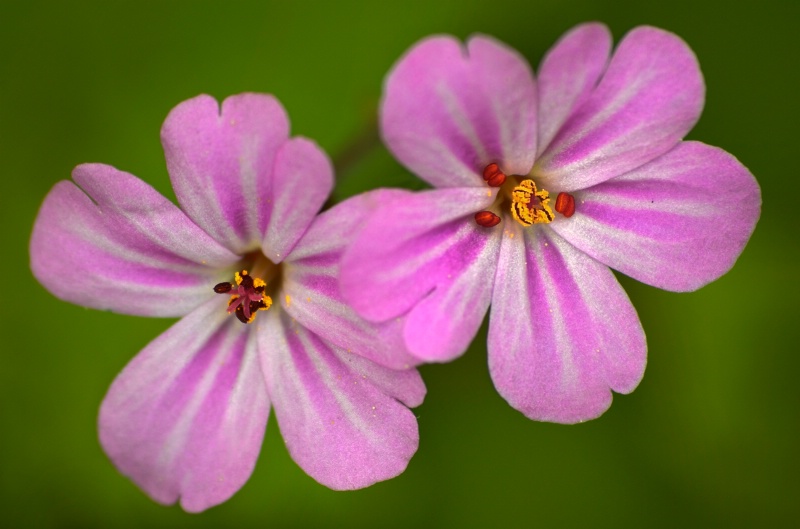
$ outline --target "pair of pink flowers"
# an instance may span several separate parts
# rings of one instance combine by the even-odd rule
[[[497,390],[516,408],[533,419],[569,423],[595,418],[610,406],[612,391],[631,392],[643,376],[647,346],[636,313],[608,266],[649,284],[672,290],[694,290],[730,269],[752,233],[760,211],[760,190],[747,169],[722,150],[682,139],[700,116],[705,88],[694,55],[678,37],[654,28],[637,28],[627,35],[610,58],[611,38],[605,26],[587,23],[568,32],[545,57],[536,80],[523,57],[490,37],[472,37],[465,47],[450,37],[426,38],[407,53],[388,75],[381,110],[381,130],[387,146],[402,163],[437,189],[420,192],[378,190],[350,199],[318,215],[334,184],[328,157],[310,140],[289,137],[288,119],[273,97],[246,93],[218,103],[206,95],[184,102],[171,112],[161,130],[167,165],[180,209],[138,178],[105,165],[82,165],[49,193],[38,215],[30,245],[33,274],[57,297],[86,306],[137,315],[182,317],[176,324],[141,351],[114,381],[100,409],[100,442],[117,467],[156,500],[197,512],[226,500],[248,480],[259,451],[269,411],[272,407],[291,455],[308,474],[331,488],[353,490],[402,473],[418,445],[417,423],[409,408],[421,404],[426,389],[413,365],[452,360],[467,349],[490,305],[489,365]]]

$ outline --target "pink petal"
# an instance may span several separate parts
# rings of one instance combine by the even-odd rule
[[[260,196],[266,203],[265,212],[266,218],[262,220],[262,229],[264,236],[262,243],[262,251],[272,262],[280,262],[288,255],[314,219],[333,189],[334,182],[332,165],[326,154],[313,142],[304,138],[293,138],[282,145],[276,158],[269,190]]]
[[[225,300],[212,299],[177,323],[151,343],[130,362],[115,380],[102,404],[99,417],[100,443],[117,467],[156,501],[166,504],[174,503],[179,497],[184,510],[198,512],[225,501],[248,480],[258,457],[269,411],[269,403],[257,357],[255,333],[225,312]]]
[[[585,103],[575,110],[536,163],[534,171],[543,187],[566,191],[582,189],[622,174],[652,160],[671,149],[696,123],[703,107],[705,87],[696,57],[687,45],[676,35],[651,27],[639,27],[628,33],[618,46],[599,84]]]
[[[461,253],[459,266],[437,282],[434,290],[423,299],[408,313],[404,335],[406,344],[411,353],[428,362],[447,362],[463,354],[474,338],[489,307],[501,238],[499,234],[492,237],[480,232],[483,228],[469,224],[454,235],[454,243],[449,253]]]
[[[271,260],[279,262],[280,256],[288,253],[307,227],[332,188],[332,170],[326,156],[312,142],[302,139],[288,140],[289,126],[285,111],[273,96],[259,94],[243,94],[225,99],[221,109],[211,96],[198,96],[179,105],[171,111],[162,128],[162,140],[173,185],[180,204],[190,217],[216,239],[240,255],[263,246]]]
[[[748,170],[731,155],[720,149],[697,142],[683,142],[662,157],[632,172],[576,194],[576,213],[572,218],[551,224],[552,228],[574,245],[598,260],[636,279],[663,289],[682,291],[694,290],[721,276],[731,268],[746,244],[760,215],[761,198],[758,184]]]
[[[394,369],[405,369],[420,361],[407,352],[403,337],[404,318],[394,318],[386,322],[378,323],[368,321],[359,316],[343,299],[339,287],[340,264],[343,253],[374,208],[373,202],[376,192],[359,195],[339,204],[318,216],[285,263],[282,288],[285,295],[281,300],[286,311],[299,323],[328,342],[348,351],[358,354],[378,363]]]
[[[405,405],[415,406],[421,403],[425,389],[416,370],[396,371],[381,367],[362,358],[326,344],[317,336],[294,322],[284,311],[279,318],[266,319],[258,329],[260,355],[269,393],[282,434],[292,458],[312,477],[324,485],[339,490],[362,488],[393,477],[403,472],[418,446],[418,431],[414,415]]]
[[[504,238],[492,302],[488,340],[490,373],[498,392],[514,407],[531,419],[564,423],[580,422],[600,416],[611,404],[611,390],[627,394],[635,388],[643,375],[646,362],[645,337],[633,306],[610,270],[574,248],[547,228],[530,230],[515,226],[517,232],[524,232],[525,245],[521,244],[522,237]]]
[[[67,181],[58,182],[48,194],[37,216],[30,244],[31,267],[36,278],[57,297],[84,306],[133,314],[153,316],[180,316],[188,313],[208,298],[215,283],[220,281],[220,269],[233,265],[239,259],[209,237],[173,204],[149,185],[132,175],[106,165],[84,164],[75,168],[72,175],[77,185]]]
[[[538,116],[539,129],[538,140],[538,152],[542,153],[572,113],[588,99],[607,66],[612,43],[611,34],[605,25],[597,23],[588,23],[577,26],[565,34],[545,56],[540,66],[537,81],[539,99]]]
[[[477,331],[488,307],[502,226],[483,228],[474,223],[473,214],[489,206],[493,199],[484,188],[455,188],[412,193],[397,192],[390,197],[384,197],[343,258],[340,279],[340,285],[345,299],[363,316],[373,321],[385,321],[409,312],[405,330],[406,342],[412,354],[427,361],[446,361],[463,353]]]
[[[507,174],[527,174],[533,163],[536,145],[536,92],[533,76],[527,63],[516,51],[487,36],[473,36],[465,47],[451,36],[429,37],[416,45],[394,66],[387,79],[381,109],[381,127],[384,141],[397,158],[413,172],[436,187],[483,186],[482,171],[490,162],[497,162]]]

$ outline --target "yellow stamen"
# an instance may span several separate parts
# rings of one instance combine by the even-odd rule
[[[271,307],[273,302],[271,297],[265,294],[262,294],[262,299],[265,305],[264,307],[259,307],[258,311],[259,310],[267,310]]]
[[[511,212],[514,219],[524,226],[530,226],[537,223],[549,223],[554,219],[554,215],[549,205],[550,200],[549,194],[545,189],[537,190],[535,183],[530,179],[525,179],[517,186],[512,190],[512,197]]]
[[[261,310],[267,310],[272,306],[273,302],[272,298],[266,294],[265,289],[268,283],[259,277],[251,276],[246,269],[234,273],[236,288],[230,284],[223,283],[214,288],[216,293],[218,287],[225,287],[218,290],[233,291],[228,304],[228,313],[235,313],[238,319],[245,323],[251,323],[255,318],[257,312]],[[245,313],[249,313],[249,317],[245,321]],[[218,293],[225,293],[221,291]]]

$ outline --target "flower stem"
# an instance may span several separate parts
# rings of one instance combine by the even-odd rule
[[[351,139],[337,155],[333,157],[333,164],[337,181],[341,181],[345,175],[365,157],[370,152],[376,147],[380,145],[380,139],[377,124],[377,120],[374,113],[367,122],[358,135]]]
[[[378,128],[377,113],[373,108],[359,133],[348,142],[344,146],[337,155],[332,157],[335,180],[337,184],[341,184],[352,170],[371,152],[381,144]],[[339,201],[335,199],[335,193],[333,193],[323,206],[322,211],[326,210],[332,207]]]

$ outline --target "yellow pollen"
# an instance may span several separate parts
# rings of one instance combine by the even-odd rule
[[[511,212],[514,219],[524,226],[530,226],[537,223],[549,223],[555,218],[549,203],[550,201],[549,194],[545,189],[537,190],[535,183],[530,179],[525,179],[517,186],[512,190],[512,197]]]
[[[291,304],[291,298],[289,294],[285,295],[285,301],[288,308]]]
[[[221,283],[214,288],[215,292],[219,289],[219,293],[232,292],[228,304],[228,313],[235,313],[238,319],[244,323],[250,323],[254,321],[258,311],[267,310],[272,306],[274,300],[264,291],[267,284],[262,278],[250,276],[247,270],[242,270],[234,273],[235,285],[228,283]]]
[[[273,302],[271,297],[263,293],[262,298],[262,299],[265,305],[264,307],[259,307],[258,310],[267,310],[272,306]]]

